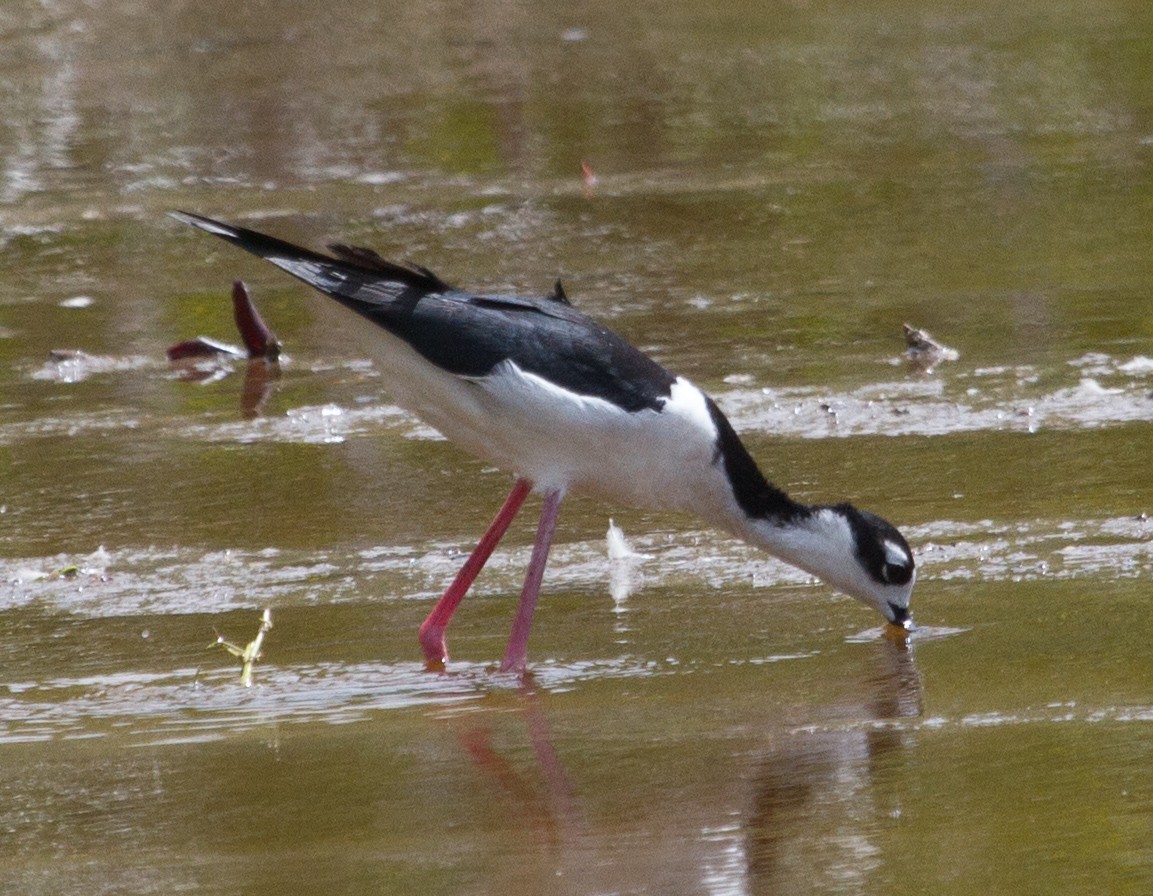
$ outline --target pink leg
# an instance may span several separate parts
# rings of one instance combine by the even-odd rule
[[[511,523],[532,488],[531,483],[523,479],[518,479],[498,513],[453,581],[421,626],[419,632],[419,639],[430,668],[442,667],[448,657],[445,639],[445,631],[450,620],[467,591],[489,558]]]
[[[523,672],[526,666],[528,639],[533,615],[537,601],[563,495],[562,490],[553,490],[546,493],[536,537],[517,612],[500,670],[505,672],[510,671]]]

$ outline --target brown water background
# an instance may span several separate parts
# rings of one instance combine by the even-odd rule
[[[188,3],[8,0],[0,9],[0,883],[3,893],[1146,894],[1153,886],[1153,480],[1149,467],[1153,411],[1153,6],[1143,2],[603,3]],[[853,500],[901,524],[919,554],[915,634],[906,648],[883,638],[867,609],[690,520],[569,499],[530,646],[531,686],[495,676],[532,534],[533,501],[449,630],[454,659],[443,676],[422,670],[415,629],[501,501],[510,477],[476,463],[392,406],[356,326],[280,273],[165,217],[175,207],[243,222],[316,247],[337,239],[423,263],[462,287],[541,294],[560,275],[573,301],[715,395],[774,481],[807,501]],[[255,417],[245,413],[245,365],[200,384],[169,368],[164,348],[197,334],[235,340],[227,297],[232,278],[244,277],[290,356]],[[961,355],[926,376],[901,361],[903,322],[927,328]],[[266,607],[275,621],[250,689],[215,637],[249,641]],[[611,515],[643,560],[610,563],[604,542]]]

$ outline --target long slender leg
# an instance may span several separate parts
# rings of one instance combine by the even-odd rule
[[[562,499],[564,494],[562,490],[550,490],[545,495],[536,537],[520,600],[503,661],[500,667],[501,671],[524,671],[527,657],[527,644],[533,615],[537,601]]]
[[[461,601],[512,522],[532,487],[531,483],[524,479],[518,479],[496,516],[448,588],[420,627],[419,639],[430,668],[443,666],[448,657],[445,636],[446,627]]]

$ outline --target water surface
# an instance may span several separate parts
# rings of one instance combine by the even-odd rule
[[[0,11],[0,613],[0,886],[11,893],[776,893],[1147,893],[1153,881],[1151,633],[1153,322],[1148,295],[1153,197],[1153,20],[1141,3],[841,4],[584,6],[552,12],[497,4],[266,6],[16,0]],[[453,660],[442,675],[423,670],[414,632],[504,496],[510,477],[471,460],[392,405],[370,358],[371,336],[279,273],[164,217],[174,207],[242,221],[314,247],[336,238],[421,262],[462,287],[542,293],[560,276],[573,301],[715,395],[774,481],[806,501],[852,500],[899,523],[918,552],[917,628],[907,645],[886,638],[867,609],[688,519],[568,499],[522,682],[495,674],[532,537],[532,501],[449,630]],[[227,291],[242,276],[289,354],[278,376],[257,381],[238,363],[199,383],[165,362],[166,346],[199,334],[234,340]],[[961,355],[925,374],[903,360],[902,323],[925,327]],[[216,638],[248,642],[265,607],[274,617],[251,689]],[[604,538],[612,517],[639,558],[610,561]]]

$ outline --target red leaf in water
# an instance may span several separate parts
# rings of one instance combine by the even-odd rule
[[[598,183],[597,176],[587,161],[582,161],[581,166],[582,177],[584,185],[586,197],[591,197]]]
[[[280,355],[280,345],[275,336],[263,321],[258,312],[243,281],[237,279],[233,285],[232,296],[235,321],[250,358],[264,358],[275,361]]]
[[[180,342],[171,346],[167,349],[167,357],[170,362],[174,362],[197,358],[208,358],[221,356],[242,357],[244,353],[235,347],[206,337],[196,337],[196,338]]]

